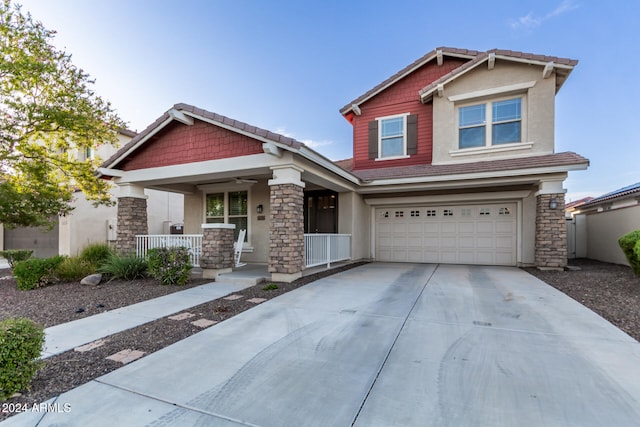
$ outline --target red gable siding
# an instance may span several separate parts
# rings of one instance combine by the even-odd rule
[[[353,124],[354,128],[354,170],[375,168],[430,164],[432,159],[432,142],[433,120],[432,104],[422,104],[418,92],[424,87],[463,64],[466,60],[451,58],[445,58],[443,65],[439,67],[434,60],[391,86],[359,106],[363,114],[356,116]],[[418,137],[417,154],[405,159],[378,161],[368,158],[368,123],[377,118],[403,113],[418,114],[418,126],[417,133]]]
[[[190,126],[176,122],[172,123],[148,141],[129,158],[125,160],[122,166],[124,171],[181,164],[234,157],[253,154],[258,154],[263,152],[261,143],[247,136],[198,120],[194,120],[194,124]]]

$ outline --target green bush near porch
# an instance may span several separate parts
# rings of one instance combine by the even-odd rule
[[[121,255],[111,254],[107,260],[102,265],[98,271],[101,273],[110,275],[113,279],[132,280],[140,279],[144,278],[147,270],[147,261],[143,258],[138,257],[135,255]]]
[[[13,270],[16,280],[18,289],[23,290],[30,290],[45,286],[56,281],[56,276],[55,272],[57,268],[64,260],[65,256],[54,256],[54,257],[42,259],[40,258],[34,258],[23,261],[17,263]]]
[[[192,267],[190,262],[190,258],[188,249],[184,247],[172,247],[168,248],[158,248],[150,249],[148,253],[148,268],[151,275],[165,285],[185,285],[189,279]]]
[[[90,263],[97,270],[103,266],[110,258],[115,253],[113,249],[107,244],[101,243],[95,243],[87,246],[79,253],[79,258]]]
[[[640,276],[640,230],[635,230],[619,238],[618,242],[626,257],[632,269],[635,274]]]

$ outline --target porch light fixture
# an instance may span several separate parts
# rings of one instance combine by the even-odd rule
[[[263,212],[263,206],[264,205],[261,204],[257,205],[256,210],[257,214],[262,214]]]
[[[549,203],[549,207],[552,211],[553,210],[557,209],[558,206],[557,201],[555,198],[552,198]]]

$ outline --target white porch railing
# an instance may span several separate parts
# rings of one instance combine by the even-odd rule
[[[310,267],[322,265],[329,267],[333,263],[346,260],[351,259],[351,235],[347,234],[305,234],[305,261],[306,267]],[[200,258],[202,251],[202,243],[203,235],[136,235],[136,255],[140,257],[145,257],[149,249],[161,247],[185,247],[189,249],[191,259],[190,259],[192,266],[199,266]]]
[[[326,264],[328,269],[332,262],[336,262],[351,259],[351,235],[347,234],[305,234],[305,259],[306,267],[311,267]]]
[[[136,235],[136,255],[139,257],[145,257],[149,249],[164,247],[185,247],[189,249],[191,264],[196,267],[199,266],[200,256],[202,252],[202,243],[203,235],[193,234],[195,235]]]

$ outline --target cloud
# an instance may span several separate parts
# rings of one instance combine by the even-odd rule
[[[555,9],[543,16],[536,16],[533,12],[529,12],[528,14],[515,19],[510,20],[509,24],[512,29],[517,30],[523,29],[526,30],[532,30],[542,25],[546,21],[578,8],[579,7],[574,0],[563,0]]]
[[[335,143],[330,140],[324,140],[302,139],[298,139],[293,133],[289,132],[286,128],[281,126],[276,128],[275,132],[287,137],[295,139],[303,143],[308,147],[314,149],[321,147],[332,145]]]

